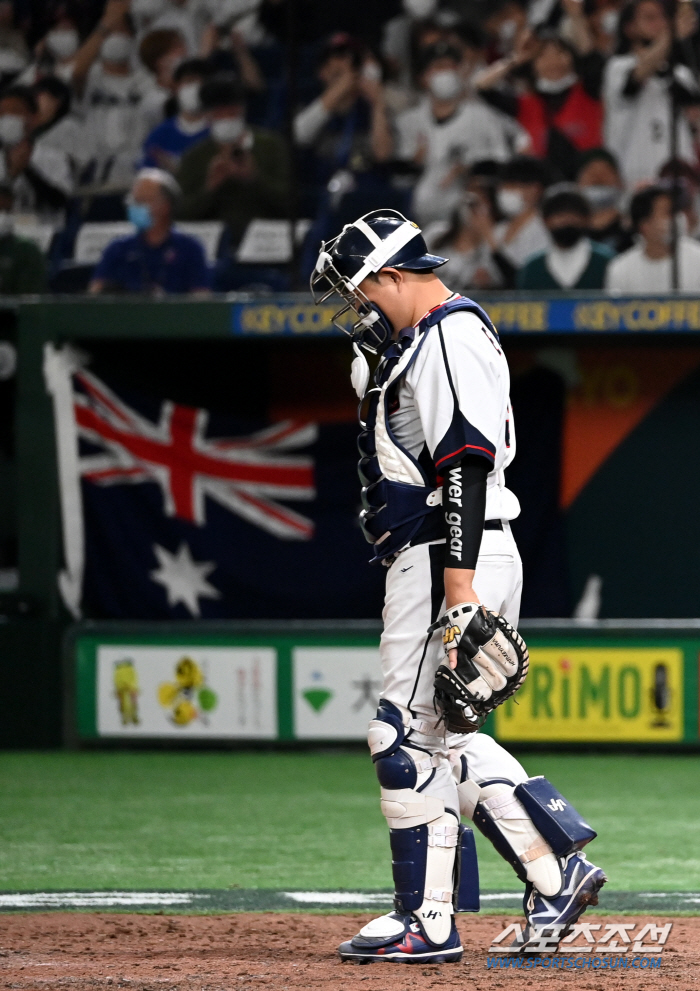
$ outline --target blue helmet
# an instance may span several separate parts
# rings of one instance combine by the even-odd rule
[[[359,288],[360,283],[369,275],[388,267],[414,271],[430,271],[444,264],[448,259],[430,253],[418,226],[393,209],[381,209],[370,212],[348,226],[333,240],[322,243],[316,266],[310,281],[310,288],[315,302],[320,305],[335,293],[343,299],[344,305],[332,318],[334,324],[367,350],[376,353],[384,349],[392,339],[392,328],[384,315],[365,295]],[[359,318],[348,326],[348,315],[351,311]]]

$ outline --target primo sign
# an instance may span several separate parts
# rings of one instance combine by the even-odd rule
[[[515,697],[496,710],[496,736],[499,740],[548,741],[673,741],[683,739],[683,651],[676,648],[593,648],[584,647],[556,648],[535,647],[530,649],[530,669],[525,684]]]

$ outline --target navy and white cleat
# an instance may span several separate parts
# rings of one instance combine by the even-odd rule
[[[608,879],[603,870],[590,863],[583,853],[575,852],[562,861],[563,884],[560,893],[554,897],[546,898],[531,884],[527,884],[523,905],[526,921],[526,925],[519,948],[527,952],[528,944],[538,942],[537,935],[543,928],[558,927],[551,933],[561,939],[589,906],[598,904],[598,893]],[[553,941],[548,938],[548,944]]]
[[[352,940],[342,943],[338,949],[338,953],[342,960],[352,960],[362,963],[381,961],[412,963],[442,963],[457,962],[462,958],[463,948],[453,919],[450,935],[444,944],[436,945],[428,940],[416,918],[411,914],[393,912],[368,923]]]

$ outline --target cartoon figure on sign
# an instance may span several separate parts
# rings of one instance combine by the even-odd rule
[[[660,662],[655,665],[653,687],[649,689],[650,703],[653,716],[652,727],[666,727],[670,725],[668,717],[671,703],[671,691],[668,681],[668,669],[666,664]]]
[[[139,721],[138,710],[138,699],[139,689],[138,676],[133,661],[129,659],[114,662],[114,684],[115,694],[117,698],[122,725],[126,726],[130,724],[137,725]]]
[[[178,661],[175,670],[175,682],[163,682],[158,687],[158,699],[161,706],[169,710],[169,718],[175,725],[185,727],[196,719],[207,725],[207,714],[215,709],[218,703],[218,695],[206,685],[206,679],[201,667],[191,658],[185,656]]]

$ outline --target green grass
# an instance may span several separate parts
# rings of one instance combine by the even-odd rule
[[[365,753],[332,751],[320,753],[158,752],[0,753],[0,889],[133,888],[379,888],[391,886],[387,829],[379,810],[377,781]],[[600,833],[589,849],[591,858],[609,873],[610,887],[619,890],[700,890],[700,851],[696,842],[700,819],[699,756],[531,755],[523,759],[529,774],[545,773]],[[499,890],[518,890],[511,871],[478,833],[482,887]]]

